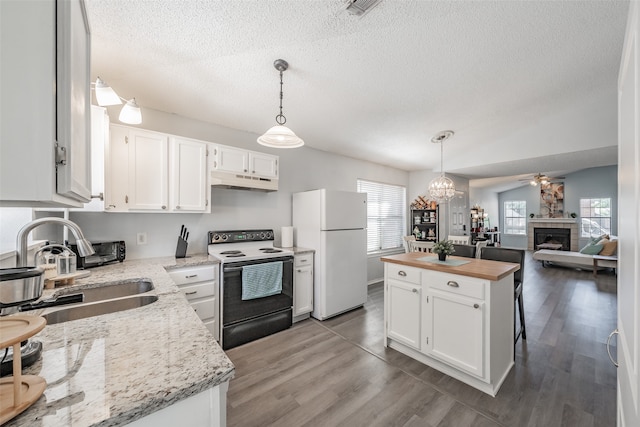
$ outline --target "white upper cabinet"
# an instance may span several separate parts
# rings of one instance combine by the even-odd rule
[[[105,210],[113,212],[209,212],[207,177],[207,143],[157,132],[119,125],[111,125],[109,143],[105,151]]]
[[[90,134],[90,33],[83,1],[75,0],[63,1],[0,1],[0,26],[4,35],[0,39],[1,64],[0,89],[2,96],[2,113],[0,117],[0,206],[57,207],[79,207],[91,197]]]
[[[129,205],[129,210],[167,210],[169,203],[168,185],[169,181],[168,174],[168,137],[164,134],[136,129],[130,129],[128,141],[129,163],[128,173]]]
[[[208,205],[207,196],[209,189],[207,185],[207,147],[206,143],[179,137],[170,137],[170,149],[172,159],[170,173],[170,208],[177,211],[205,211]]]
[[[226,188],[239,188],[256,189],[275,192],[278,188],[278,156],[217,144],[210,144],[210,150],[211,156],[209,160],[210,176],[210,182],[212,186]]]
[[[255,152],[249,152],[249,158],[250,172],[254,175],[266,178],[278,178],[278,157],[271,155]]]
[[[221,172],[225,172],[245,174],[249,173],[249,151],[221,145],[216,145],[214,148],[214,169]]]

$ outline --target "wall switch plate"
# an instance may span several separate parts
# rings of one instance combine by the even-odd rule
[[[137,245],[146,245],[147,243],[147,233],[137,233]]]

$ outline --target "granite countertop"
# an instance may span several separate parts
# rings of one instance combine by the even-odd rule
[[[234,374],[234,366],[165,271],[175,268],[218,263],[213,258],[203,255],[176,260],[172,257],[127,261],[91,269],[91,276],[77,280],[74,285],[45,291],[49,294],[65,289],[87,287],[95,284],[133,278],[150,278],[156,288],[151,293],[158,295],[158,301],[140,308],[46,326],[35,338],[43,343],[42,358],[33,365],[23,369],[23,374],[38,375],[46,379],[47,387],[43,395],[28,409],[4,425],[4,427],[33,426],[117,426],[136,420],[184,399],[230,380]]]
[[[306,253],[315,253],[315,251],[314,249],[299,247],[296,246],[292,247],[287,247],[283,249],[291,250],[294,254],[295,255],[300,255]]]
[[[520,269],[520,264],[454,256],[448,256],[447,259],[457,260],[465,262],[463,265],[450,265],[437,261],[437,255],[421,252],[411,252],[381,257],[381,261],[448,273],[490,280],[497,281]],[[437,262],[429,262],[422,259],[427,257]]]

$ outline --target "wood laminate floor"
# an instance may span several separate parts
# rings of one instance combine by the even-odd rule
[[[527,332],[527,341],[519,340],[516,346],[516,363],[496,397],[491,397],[383,345],[383,284],[370,285],[368,300],[364,307],[322,322],[311,319],[296,324],[290,329],[227,351],[236,368],[235,378],[230,383],[227,408],[228,426],[510,426],[580,426],[616,426],[616,370],[608,358],[605,346],[608,334],[616,327],[616,276],[610,272],[601,273],[595,279],[591,272],[559,267],[543,267],[528,254],[525,266],[524,297]]]

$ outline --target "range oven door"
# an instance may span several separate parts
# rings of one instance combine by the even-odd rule
[[[293,256],[280,257],[224,264],[222,268],[221,293],[222,306],[221,315],[222,332],[221,337],[223,349],[228,349],[254,340],[288,328],[292,325],[293,285]],[[242,270],[244,266],[277,261],[283,261],[282,293],[266,297],[249,300],[242,300]]]

